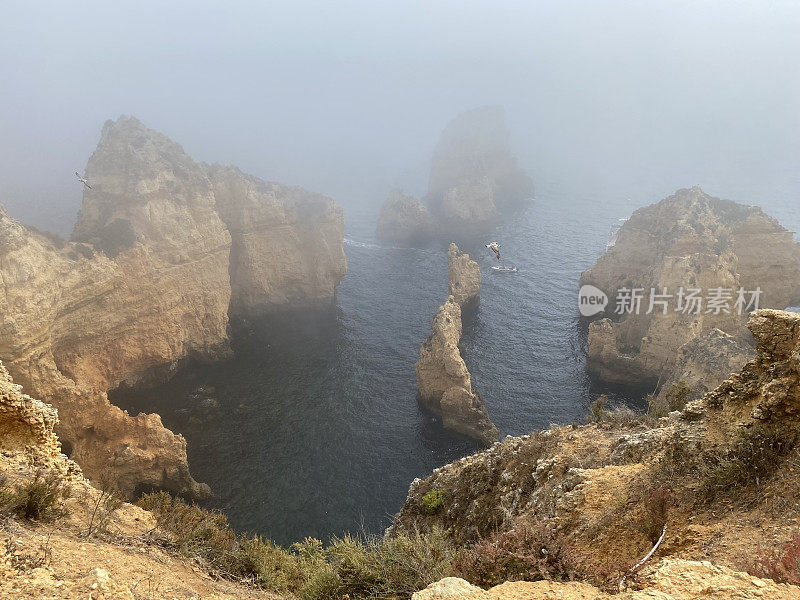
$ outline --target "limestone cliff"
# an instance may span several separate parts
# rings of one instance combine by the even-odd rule
[[[70,243],[54,241],[24,227],[0,210],[0,356],[15,379],[33,394],[58,408],[61,419],[56,431],[90,480],[112,469],[125,493],[143,487],[160,487],[185,496],[207,496],[207,487],[192,480],[186,463],[186,440],[164,428],[158,415],[131,416],[108,403],[106,392],[124,383],[134,384],[157,377],[164,378],[185,360],[214,360],[229,353],[228,327],[229,307],[244,313],[329,303],[345,269],[342,214],[332,201],[301,190],[268,184],[232,170],[199,166],[176,143],[129,117],[105,124],[98,147],[87,164],[86,175],[93,188],[85,190],[83,206]]]
[[[207,168],[219,215],[233,238],[230,256],[231,299],[231,316],[239,318],[257,316],[291,306],[295,309],[332,305],[336,288],[346,272],[347,264],[343,246],[344,226],[343,211],[331,198],[302,189],[264,181],[242,173],[238,168],[215,165]]]
[[[462,312],[472,310],[478,307],[480,299],[481,274],[479,265],[470,258],[468,254],[461,252],[456,243],[451,243],[448,249],[448,294],[454,298],[461,308]]]
[[[445,232],[464,233],[479,233],[491,228],[503,216],[511,213],[533,197],[534,190],[532,180],[518,165],[509,145],[509,134],[505,120],[505,112],[502,107],[488,106],[461,113],[445,127],[434,151],[431,167],[427,200],[434,218]]]
[[[151,513],[117,499],[108,481],[102,492],[90,485],[75,462],[64,456],[54,430],[59,418],[54,407],[24,394],[0,362],[0,507],[3,523],[0,533],[0,598],[29,600],[89,598],[96,600],[130,600],[147,597],[199,597],[217,600],[262,598],[274,600],[276,596],[233,582],[215,582],[194,563],[178,555],[165,552],[161,540],[153,535],[158,523]],[[41,514],[38,522],[23,518],[29,504],[46,507],[45,492],[51,499],[47,515]],[[29,495],[19,497],[20,490]],[[20,505],[20,497],[27,499]]]
[[[595,265],[581,276],[580,285],[592,284],[610,296],[604,319],[592,322],[589,327],[589,368],[597,377],[610,382],[653,384],[673,371],[678,351],[684,344],[710,330],[718,329],[747,344],[746,311],[739,315],[736,304],[739,290],[746,292],[761,290],[760,307],[783,309],[800,301],[800,246],[789,231],[759,209],[712,197],[697,187],[681,190],[659,203],[636,211],[620,229],[617,241]],[[683,298],[683,311],[679,295],[681,288],[686,295],[693,289],[700,290],[704,303],[715,289],[727,290],[728,298],[721,311],[705,303],[698,309]],[[644,297],[639,312],[620,314],[621,307],[616,301],[619,290],[640,288]],[[670,295],[665,315],[662,304],[649,305],[652,290]],[[744,295],[745,308],[752,298],[750,293]],[[720,373],[715,385],[729,373]]]
[[[416,197],[405,195],[401,190],[394,190],[382,206],[379,214],[376,231],[378,239],[393,244],[408,245],[423,244],[433,236],[433,226],[428,209]]]
[[[418,396],[422,404],[433,412],[441,416],[444,427],[488,443],[497,439],[498,433],[488,416],[483,400],[472,387],[470,375],[459,349],[462,332],[461,307],[450,295],[446,301],[438,310],[431,323],[431,333],[422,345],[420,351],[420,358],[415,365],[418,387]]]
[[[733,588],[714,588],[715,575],[730,569],[764,569],[755,557],[794,538],[800,508],[793,500],[800,491],[800,480],[795,473],[800,435],[800,314],[763,309],[753,314],[748,324],[756,343],[756,357],[714,391],[655,422],[615,413],[592,425],[559,427],[521,437],[509,437],[486,450],[441,468],[425,479],[412,482],[408,498],[389,531],[425,531],[437,526],[464,545],[491,539],[499,532],[509,536],[521,522],[540,528],[587,579],[616,586],[663,533],[663,543],[641,574],[645,587],[666,565],[689,560],[696,569],[698,561],[710,561],[716,565],[697,575],[695,584],[717,589],[721,598]],[[442,500],[436,511],[427,510],[423,499],[434,490]],[[774,590],[777,597],[800,597],[799,589],[789,586]],[[675,588],[665,598],[688,598],[694,592]],[[746,598],[745,591],[772,584],[762,581],[736,591]],[[751,581],[739,573],[740,582]]]

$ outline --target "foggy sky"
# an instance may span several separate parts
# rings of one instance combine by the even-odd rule
[[[800,2],[597,1],[575,2],[382,2],[106,2],[3,2],[0,20],[0,200],[17,219],[67,235],[80,205],[81,189],[72,172],[84,169],[105,120],[127,113],[178,141],[196,160],[234,164],[258,176],[331,194],[346,207],[381,202],[392,186],[423,194],[431,151],[444,124],[459,111],[487,104],[505,105],[519,159],[537,183],[577,178],[596,186],[622,181],[635,194],[642,181],[663,181],[664,193],[699,183],[709,192],[756,204],[761,193],[800,196]]]

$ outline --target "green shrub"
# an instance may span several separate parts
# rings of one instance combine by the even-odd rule
[[[683,409],[687,403],[692,392],[691,387],[687,384],[685,380],[681,379],[680,381],[673,383],[669,390],[666,393],[666,400],[669,411],[678,411]]]
[[[426,493],[422,498],[422,507],[424,512],[429,515],[433,515],[439,512],[443,507],[445,500],[445,493],[441,490],[435,489]]]
[[[25,519],[36,521],[52,521],[64,515],[63,502],[70,497],[70,490],[56,474],[38,471],[33,478],[14,488],[10,487],[4,477],[0,485],[0,505],[3,511]]]
[[[235,565],[233,574],[245,579],[252,580],[257,586],[276,591],[287,591],[298,588],[302,581],[302,574],[300,562],[286,550],[277,546],[270,540],[265,540],[258,536],[251,537],[241,536],[235,554]]]
[[[553,530],[541,522],[531,522],[520,518],[512,529],[496,533],[487,539],[482,539],[471,548],[461,551],[453,564],[456,575],[482,587],[491,587],[507,581],[535,581],[544,579],[563,580],[573,579],[577,570],[576,563],[567,553],[559,542]]]
[[[719,497],[735,498],[744,488],[761,485],[776,470],[780,463],[779,459],[790,451],[794,445],[794,441],[785,439],[773,432],[754,430],[747,430],[741,434],[728,448],[722,451],[706,455],[700,469],[701,480],[700,485],[701,497],[709,502]]]
[[[608,403],[608,395],[602,394],[589,405],[590,414],[587,416],[587,420],[591,423],[599,423],[605,420],[606,414],[606,410]]]
[[[172,543],[183,555],[203,559],[222,576],[246,581],[261,588],[294,595],[304,600],[339,600],[346,595],[352,600],[371,600],[409,598],[412,593],[450,574],[450,567],[455,551],[445,534],[437,528],[429,533],[402,533],[386,538],[365,535],[334,538],[326,549],[319,540],[311,538],[294,544],[288,550],[258,536],[236,536],[223,515],[174,498],[164,491],[143,496],[137,505],[154,513],[158,528],[170,535]]]

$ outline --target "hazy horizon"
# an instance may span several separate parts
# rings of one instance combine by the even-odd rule
[[[72,171],[82,170],[95,147],[104,121],[129,113],[178,142],[198,161],[233,164],[257,176],[330,194],[344,206],[378,205],[395,186],[419,195],[425,191],[429,156],[444,125],[460,111],[491,103],[506,106],[514,149],[536,182],[577,177],[601,187],[609,180],[644,197],[698,184],[711,193],[747,203],[762,203],[773,193],[793,198],[800,194],[800,81],[795,62],[800,53],[800,4],[792,2],[753,3],[627,2],[552,3],[422,2],[253,3],[143,3],[122,7],[107,3],[9,3],[0,22],[0,77],[5,85],[0,101],[0,203],[21,221],[68,235],[80,205],[81,188]],[[725,175],[738,172],[737,182]]]

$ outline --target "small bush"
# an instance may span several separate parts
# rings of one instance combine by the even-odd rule
[[[667,524],[668,512],[672,496],[670,489],[666,486],[662,485],[652,490],[646,497],[644,504],[644,516],[639,525],[640,530],[647,536],[651,544],[655,544],[661,536],[664,526]]]
[[[673,383],[669,390],[665,394],[669,411],[675,411],[682,410],[687,403],[692,392],[692,388],[687,384],[685,380],[681,379],[680,381]]]
[[[171,536],[173,545],[185,556],[202,558],[207,561],[211,566],[224,572],[234,574],[240,570],[235,564],[235,555],[237,548],[237,537],[228,523],[225,515],[216,511],[207,510],[173,497],[167,492],[162,491],[143,495],[137,503],[140,507],[153,513],[157,522],[157,527]]]
[[[478,542],[472,548],[462,551],[455,560],[453,567],[457,575],[480,587],[490,587],[504,582],[517,580],[532,581],[545,579],[562,580],[572,579],[576,572],[576,566],[558,541],[552,529],[542,523],[519,520],[511,530],[496,533],[489,538]]]
[[[748,430],[740,435],[727,450],[719,453],[708,455],[701,467],[701,477],[700,492],[703,499],[710,502],[719,497],[735,497],[743,488],[760,485],[775,471],[779,464],[779,459],[790,451],[793,446],[793,441],[787,440],[771,432]]]
[[[591,403],[589,408],[590,412],[586,419],[591,423],[600,423],[606,418],[606,410],[608,403],[608,399],[607,395],[603,394]]]
[[[800,585],[800,534],[781,546],[780,551],[761,551],[757,560],[747,571],[751,574],[772,579],[778,583],[783,583],[795,585]]]
[[[64,513],[62,504],[70,495],[70,490],[56,474],[48,474],[38,471],[33,478],[12,489],[10,487],[5,479],[0,483],[0,501],[3,511],[31,521],[51,521],[61,517]]]
[[[433,515],[439,512],[443,507],[445,500],[445,493],[441,490],[435,489],[426,493],[422,498],[422,507],[425,513],[429,515]]]
[[[239,577],[251,580],[257,585],[266,589],[277,591],[287,591],[298,588],[302,581],[302,574],[299,562],[286,550],[277,546],[270,540],[265,540],[259,536],[250,537],[241,536],[235,554],[235,567],[233,574]]]

